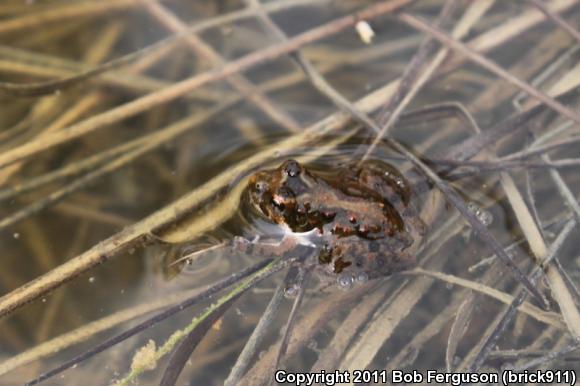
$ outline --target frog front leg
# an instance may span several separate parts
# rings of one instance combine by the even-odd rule
[[[211,253],[230,254],[241,253],[262,258],[276,258],[280,257],[284,258],[290,254],[299,260],[305,255],[304,249],[311,251],[316,249],[316,235],[308,233],[302,234],[288,234],[278,241],[263,241],[264,237],[257,236],[251,240],[238,236],[235,237],[230,240],[211,246],[202,249],[198,249],[184,254],[179,258],[174,260],[170,265],[174,265],[186,262],[192,263],[197,259]]]

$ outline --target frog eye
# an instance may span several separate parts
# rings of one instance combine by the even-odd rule
[[[288,160],[285,164],[283,169],[286,174],[290,177],[295,177],[299,175],[302,171],[302,167],[297,161],[293,160]]]
[[[269,184],[263,181],[259,181],[254,184],[254,187],[257,194],[261,195],[265,193],[269,190]]]

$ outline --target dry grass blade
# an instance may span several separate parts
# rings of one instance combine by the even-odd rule
[[[164,41],[153,46],[140,50],[136,53],[130,54],[109,62],[78,74],[61,79],[23,84],[16,83],[0,82],[0,95],[12,97],[26,97],[48,95],[78,84],[89,79],[132,62],[148,54],[153,51],[162,47],[169,42]]]
[[[175,43],[183,39],[191,38],[193,33],[198,33],[215,26],[252,16],[251,10],[241,10],[200,22],[191,27],[181,25],[179,32],[151,45],[93,68],[81,71],[80,73],[53,80],[23,84],[0,82],[0,93],[10,96],[36,96],[49,94],[58,91],[122,66],[155,53],[161,53]],[[142,0],[125,0],[125,2],[112,2],[108,4],[98,3],[80,6],[72,6],[70,10],[61,8],[59,12],[49,11],[47,15],[35,15],[29,20],[13,20],[14,24],[22,25],[46,22],[50,19],[55,19],[78,16],[77,13],[86,14],[94,16],[100,12],[107,12],[141,5]],[[264,6],[264,12],[273,12],[302,5],[305,1],[293,0],[291,1],[278,1]],[[56,74],[42,65],[38,69],[28,67],[32,71],[40,75],[60,75],[60,71]],[[154,88],[163,84],[154,80],[136,78],[135,81],[143,82]],[[5,66],[4,70],[22,71],[28,68],[22,63],[15,67]],[[115,83],[126,84],[126,79],[122,79],[118,76],[108,77]],[[10,24],[5,22],[4,24],[0,23],[0,33],[11,28]],[[315,2],[323,3],[330,0],[316,0]],[[0,51],[11,49],[4,46]],[[137,89],[144,85],[136,85]]]
[[[550,174],[558,190],[562,197],[571,208],[575,217],[577,224],[580,224],[580,206],[574,195],[561,176],[557,170],[550,170]],[[550,162],[550,157],[547,155],[543,155],[542,158],[545,162]]]
[[[293,118],[276,106],[258,89],[246,78],[241,75],[234,75],[227,78],[228,82],[243,95],[254,103],[276,122],[290,131],[294,132],[298,132],[302,130]],[[177,17],[162,5],[154,1],[148,0],[140,0],[148,11],[155,17],[167,28],[177,34],[184,34],[188,32],[187,26]],[[187,45],[194,53],[203,57],[212,62],[214,66],[223,66],[225,62],[222,57],[200,38],[191,34],[185,36],[184,40]]]
[[[445,196],[448,201],[455,206],[477,232],[480,237],[489,245],[505,264],[519,282],[522,283],[531,294],[545,305],[547,304],[545,297],[531,284],[527,278],[513,262],[497,241],[480,221],[468,209],[463,199],[454,191],[432,170],[428,166],[412,153],[399,143],[391,138],[388,137],[383,140],[397,152],[401,154],[423,173],[428,179],[434,183],[437,187]],[[335,103],[338,107],[347,112],[355,119],[373,130],[378,134],[381,132],[380,127],[367,115],[361,112],[346,99],[335,90],[323,77],[319,75],[313,67],[305,63],[304,69],[317,89]]]
[[[148,235],[176,221],[176,217],[180,217],[184,214],[189,213],[198,205],[211,198],[218,192],[249,171],[270,159],[279,152],[298,147],[322,137],[336,130],[349,122],[349,118],[341,113],[336,113],[306,129],[302,132],[265,149],[232,168],[218,175],[201,187],[191,192],[177,201],[96,245],[83,253],[24,286],[0,298],[0,316],[8,313],[13,310],[51,290],[94,266],[112,258],[117,252],[136,244]],[[363,111],[371,111],[379,106],[394,90],[393,84],[389,84],[360,100],[357,106]],[[215,227],[218,223],[212,220],[210,226]]]
[[[29,29],[49,23],[54,23],[81,17],[91,17],[116,11],[120,11],[140,5],[136,0],[100,0],[98,1],[90,1],[77,4],[72,4],[30,14],[6,20],[0,21],[0,34],[5,34],[17,32],[24,29]]]
[[[6,188],[0,189],[0,201],[8,200],[22,194],[42,187],[45,185],[58,182],[69,177],[82,174],[84,172],[94,169],[97,165],[102,164],[142,144],[146,143],[149,138],[145,137],[137,140],[128,142],[98,154],[96,154],[81,161],[70,164],[60,169],[52,171],[40,176],[34,177],[28,180],[22,181]]]
[[[308,282],[310,271],[305,269],[305,267],[299,266],[295,284],[298,288],[298,293],[295,298],[288,318],[278,350],[275,361],[273,362],[272,375],[269,383],[271,386],[277,383],[277,381],[274,375],[276,370],[280,368],[288,349],[288,345],[296,324],[297,322],[297,316],[303,301],[305,292]]]
[[[204,336],[203,334],[197,335],[194,331],[204,330],[210,327],[216,319],[214,318],[227,309],[229,305],[244,293],[261,281],[287,266],[291,261],[281,257],[271,260],[265,260],[266,264],[260,264],[262,267],[222,296],[217,299],[201,313],[192,319],[190,323],[183,329],[175,331],[154,353],[155,363],[175,349],[177,349],[177,360],[180,361],[184,360],[183,356],[189,353],[189,348],[187,343],[191,343],[194,349]],[[135,382],[142,373],[151,369],[146,367],[134,366],[132,365],[130,371],[122,378],[114,383],[117,386],[127,385]],[[161,382],[162,385],[168,386],[174,384],[183,366],[180,362],[175,368],[168,367]],[[189,342],[185,341],[189,338]],[[167,382],[163,381],[164,378]]]
[[[472,294],[468,294],[457,310],[457,314],[450,331],[447,344],[445,361],[446,363],[446,368],[449,373],[453,372],[454,368],[453,364],[458,344],[461,339],[467,330],[468,327],[471,320],[473,308],[474,306]]]
[[[578,30],[572,21],[580,11],[580,0],[475,1],[349,0],[257,0],[198,2],[183,0],[59,1],[17,7],[8,2],[0,6],[0,34],[11,41],[0,48],[0,93],[5,106],[0,117],[0,240],[8,269],[0,270],[0,317],[5,328],[0,329],[0,383],[78,382],[89,375],[92,383],[176,385],[186,379],[197,384],[270,385],[276,370],[315,374],[357,370],[474,372],[573,366],[578,359],[576,339],[580,333],[580,301],[574,237],[580,218],[578,165],[580,75]],[[403,260],[407,271],[397,270]]]
[[[340,18],[315,28],[296,36],[284,43],[255,52],[217,68],[200,74],[175,84],[157,92],[149,94],[100,114],[92,117],[80,123],[68,127],[54,134],[48,138],[32,141],[0,154],[0,168],[57,145],[64,143],[138,114],[159,105],[169,102],[186,94],[205,84],[219,80],[231,75],[236,74],[262,63],[272,60],[282,55],[295,51],[303,46],[339,32],[354,25],[359,19],[370,19],[395,10],[409,3],[409,0],[390,0],[392,1],[381,2],[351,15]]]
[[[169,304],[181,302],[200,292],[198,290],[194,290],[183,293],[173,294],[168,297],[166,296],[161,300],[141,305],[134,308],[121,311],[90,323],[86,324],[79,328],[58,336],[6,360],[0,363],[0,375],[3,375],[17,368],[47,357],[88,340],[98,334],[113,328],[123,323],[137,318],[148,313],[167,307]],[[74,366],[73,362],[70,366]]]
[[[449,50],[445,48],[440,50],[432,60],[419,72],[420,68],[419,63],[425,59],[423,56],[428,56],[430,51],[434,48],[435,39],[429,39],[415,56],[403,76],[403,79],[407,79],[408,83],[404,89],[402,86],[406,82],[402,81],[397,94],[389,102],[389,104],[384,107],[378,120],[379,124],[382,128],[365,154],[365,159],[369,155],[386,134],[390,128],[394,125],[404,110],[415,96],[431,77],[447,57]],[[452,35],[455,39],[460,39],[468,33],[471,28],[486,12],[494,3],[494,0],[474,2],[464,13],[453,30]],[[439,23],[447,18],[442,14]]]
[[[527,293],[524,291],[519,291],[505,311],[493,326],[489,334],[483,338],[475,353],[466,360],[467,365],[466,367],[468,371],[475,371],[479,369],[491,352],[497,341],[515,315],[517,310],[525,300]],[[575,225],[573,221],[569,221],[560,233],[550,248],[550,252],[548,256],[545,260],[550,261],[557,253],[561,247],[565,239],[568,237]],[[530,276],[530,280],[534,283],[538,281],[542,274],[542,267],[536,266]]]
[[[429,279],[425,280],[419,280],[411,282],[404,290],[397,294],[378,310],[373,316],[373,320],[379,320],[382,322],[369,324],[342,359],[338,368],[343,368],[353,371],[357,369],[363,369],[367,367],[383,344],[393,333],[397,327],[409,314],[423,295],[431,286],[433,281]],[[439,269],[442,267],[437,265],[431,268]]]
[[[541,301],[546,307],[547,301],[539,291],[528,279],[514,263],[512,259],[504,250],[499,243],[491,234],[475,215],[469,211],[465,202],[459,195],[430,168],[418,158],[399,143],[388,137],[383,140],[395,150],[400,153],[424,174],[429,180],[433,182],[444,195],[447,200],[455,207],[477,232],[478,236],[482,238],[491,249],[496,253],[518,281],[523,284],[528,291],[537,299]],[[347,111],[360,122],[373,129],[376,133],[380,133],[380,128],[366,115],[359,111],[327,84],[325,84],[324,89],[329,97],[340,107]]]
[[[503,42],[508,41],[543,22],[546,21],[546,16],[534,9],[530,9],[510,19],[508,23],[503,23],[494,28],[488,30],[467,42],[472,49],[481,53],[487,52],[496,48]],[[579,0],[553,0],[548,5],[548,9],[554,12],[563,12],[570,9],[578,4]],[[459,62],[463,62],[464,58],[458,58],[451,61],[446,67],[446,69],[455,68]]]
[[[580,314],[574,303],[571,295],[557,269],[553,266],[548,266],[544,261],[548,255],[548,249],[544,242],[541,234],[514,182],[508,175],[502,173],[501,180],[509,200],[524,233],[539,265],[544,267],[545,271],[551,290],[557,301],[571,334],[577,338],[580,338]]]
[[[417,274],[429,276],[449,283],[473,290],[493,298],[505,304],[509,305],[514,301],[514,297],[510,295],[480,283],[439,272],[425,270],[417,268],[413,270],[405,273],[410,274]],[[524,303],[518,306],[520,311],[541,322],[563,329],[565,327],[558,315],[553,313],[541,310],[539,308],[528,303]]]
[[[312,372],[318,372],[324,370],[329,372],[334,369],[338,368],[341,356],[346,352],[351,344],[356,341],[357,336],[359,332],[363,328],[379,305],[387,299],[386,295],[377,289],[384,283],[377,283],[375,286],[369,289],[369,295],[364,298],[361,302],[354,307],[352,311],[337,330],[332,340],[320,354],[316,362],[311,369]]]
[[[534,87],[510,74],[498,65],[475,51],[464,44],[449,36],[444,32],[430,25],[420,18],[403,12],[398,15],[400,19],[415,28],[431,35],[451,48],[458,51],[472,61],[480,65],[486,69],[494,73],[523,91],[534,97],[551,108],[576,122],[580,123],[580,115],[576,112],[563,105]]]
[[[238,356],[236,361],[224,383],[225,386],[233,386],[237,384],[250,365],[253,358],[257,353],[258,348],[265,338],[265,334],[269,327],[273,324],[273,320],[280,308],[289,276],[287,274],[285,279],[277,288],[260,319],[247,342],[242,351]]]
[[[168,364],[164,372],[161,380],[159,386],[175,386],[182,371],[193,352],[215,322],[222,317],[231,306],[244,292],[240,292],[217,307],[182,339],[182,340],[176,347],[171,354]]]
[[[517,366],[512,369],[515,371],[523,371],[540,366],[546,365],[552,361],[557,358],[568,354],[580,349],[580,342],[574,341],[566,347],[561,350],[555,351],[536,359],[530,361],[521,365]]]
[[[310,71],[310,77],[313,79],[318,79],[318,85],[324,84],[320,81],[320,78],[317,78],[315,74],[313,74],[312,69],[306,68],[307,71]],[[366,124],[368,125],[370,123],[366,121],[368,120],[363,119],[355,113],[354,113],[351,108],[350,110],[347,108],[345,109],[358,118]],[[334,95],[334,99],[338,100],[339,106],[340,104],[343,108],[347,102],[345,102],[343,98],[339,99],[337,95]],[[329,93],[329,87],[325,84],[324,87],[319,87],[319,89],[325,90],[325,93]]]
[[[368,283],[349,292],[337,292],[330,294],[326,297],[324,302],[320,303],[316,312],[303,314],[297,323],[294,329],[295,333],[291,335],[288,346],[286,357],[291,357],[296,354],[305,343],[312,339],[316,332],[328,324],[332,318],[341,312],[342,308],[359,301],[361,297],[365,295],[369,288],[373,288],[373,283]],[[270,381],[272,373],[269,370],[278,353],[279,344],[275,344],[269,348],[255,361],[253,366],[248,372],[240,381],[238,385],[242,386],[253,385],[263,385]]]
[[[548,251],[540,231],[520,193],[510,175],[504,172],[500,174],[500,182],[515,213],[518,221],[534,254],[537,265],[543,266],[542,260],[546,257]],[[578,336],[580,325],[580,315],[577,309],[573,305],[572,299],[570,294],[566,287],[562,278],[558,271],[553,268],[545,270],[551,287],[561,308],[564,318],[571,332],[574,336]],[[491,155],[486,156],[492,160],[496,159]]]
[[[542,1],[538,0],[527,0],[535,6],[543,13],[552,20],[559,26],[576,39],[579,44],[580,42],[580,32],[573,27],[556,13],[551,11]]]
[[[540,155],[552,150],[559,150],[568,146],[570,146],[580,142],[580,136],[572,136],[565,139],[554,141],[547,144],[538,146],[508,155],[500,158],[499,160],[504,161],[517,160],[524,159],[538,155]]]
[[[220,281],[202,290],[196,290],[194,294],[182,300],[177,304],[125,331],[106,340],[77,356],[42,374],[38,377],[28,382],[29,385],[37,384],[47,379],[51,378],[101,352],[143,331],[175,314],[211,297],[220,291],[255,273],[269,264],[271,260],[264,260],[257,264]],[[16,357],[2,365],[2,369],[7,371],[12,367],[24,364],[32,359],[31,356],[52,354],[57,350],[61,350],[74,343],[78,343],[79,339],[85,339],[91,335],[120,322],[122,318],[131,319],[143,312],[137,310],[137,314],[121,315],[114,315],[112,321],[105,319],[96,323],[88,331],[80,330],[80,338],[78,332],[73,332],[62,339],[58,339],[54,344],[50,344],[38,353],[34,351],[28,355],[24,354],[20,357]],[[165,299],[165,307],[168,299]],[[47,352],[48,348],[52,351]]]

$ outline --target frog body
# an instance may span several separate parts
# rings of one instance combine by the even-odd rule
[[[277,224],[287,227],[291,232],[306,232],[317,230],[322,245],[317,263],[328,276],[366,277],[370,278],[387,275],[414,265],[416,259],[404,251],[414,243],[416,236],[425,234],[425,227],[410,205],[411,189],[405,178],[392,165],[377,161],[366,161],[358,165],[351,165],[339,168],[332,177],[324,178],[312,172],[295,160],[289,159],[275,169],[260,171],[251,176],[249,182],[250,201],[261,214]]]

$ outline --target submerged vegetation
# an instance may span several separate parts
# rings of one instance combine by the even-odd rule
[[[183,0],[64,0],[34,1],[4,0],[0,5],[0,238],[3,260],[0,272],[0,384],[126,384],[270,384],[277,369],[306,372],[372,370],[463,372],[578,368],[580,342],[578,226],[580,219],[578,166],[580,57],[579,0],[475,1],[451,0],[408,1],[250,0],[192,2]]]

